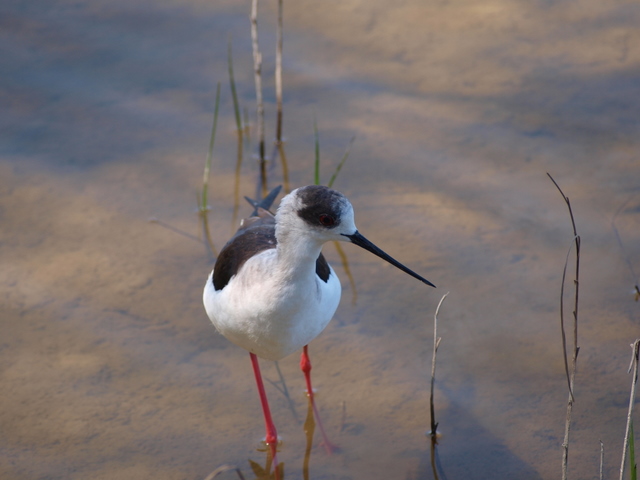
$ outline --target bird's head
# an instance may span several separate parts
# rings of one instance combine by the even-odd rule
[[[323,243],[332,240],[350,242],[372,253],[388,262],[427,285],[434,286],[433,284],[394,259],[360,234],[355,224],[353,207],[347,198],[340,193],[327,187],[314,185],[296,189],[282,199],[281,203],[276,216],[276,236],[285,235],[296,235]]]

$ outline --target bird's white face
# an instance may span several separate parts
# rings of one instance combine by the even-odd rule
[[[276,218],[276,236],[286,236],[290,234],[309,240],[314,239],[322,243],[332,240],[345,241],[356,245],[370,252],[424,283],[430,286],[434,285],[387,254],[360,234],[355,225],[353,207],[346,197],[338,192],[322,186],[306,186],[293,191],[282,200]]]
[[[331,233],[342,238],[333,238],[336,240],[345,241],[349,241],[346,237],[354,234],[357,232],[357,228],[355,224],[354,211],[351,204],[348,199],[340,215],[340,223],[338,226],[331,230]]]
[[[358,231],[355,225],[353,208],[348,199],[338,192],[322,186],[307,186],[294,190],[282,200],[277,215],[277,228],[283,231],[296,231],[297,234],[315,238],[324,243],[331,240],[348,241],[347,235],[353,235]]]

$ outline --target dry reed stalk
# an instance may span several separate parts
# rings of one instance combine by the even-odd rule
[[[285,193],[289,193],[291,191],[290,186],[288,167],[286,156],[284,149],[284,146],[282,142],[277,144],[279,155],[281,160],[283,176],[283,180]]]
[[[626,462],[627,449],[629,444],[630,427],[632,422],[632,417],[635,400],[635,395],[638,377],[638,367],[640,351],[640,339],[636,339],[634,343],[631,345],[632,349],[632,356],[631,363],[629,367],[629,373],[633,369],[633,374],[631,390],[628,411],[626,427],[623,448],[622,459],[620,469],[620,480],[623,480],[624,471]]]
[[[604,458],[604,443],[600,440],[600,455],[599,476],[599,480],[603,480],[603,476]]]
[[[578,321],[579,287],[580,251],[580,237],[577,233],[573,212],[569,199],[564,193],[558,184],[548,172],[548,176],[554,184],[562,196],[569,210],[574,237],[572,241],[575,242],[576,256],[576,260],[574,284],[575,288],[573,317],[574,321],[573,336],[573,351],[571,369],[569,373],[566,344],[566,338],[564,330],[564,304],[563,300],[564,292],[564,284],[568,262],[569,254],[567,256],[564,267],[561,290],[560,307],[561,326],[566,370],[568,383],[569,393],[565,423],[565,429],[562,447],[563,451],[562,460],[562,480],[567,480],[569,442],[572,412],[573,404],[575,400],[574,393],[574,387],[577,359],[579,353],[578,340]]]
[[[244,131],[235,82],[234,75],[232,53],[232,38],[229,34],[228,45],[228,71],[230,88],[233,102],[234,113],[236,122],[237,136],[237,155],[235,176],[234,189],[234,204],[231,225],[234,232],[237,225],[237,221],[240,199],[240,178],[243,156],[243,135]]]
[[[433,336],[434,340],[433,347],[430,390],[430,420],[431,430],[428,434],[431,440],[430,452],[431,458],[431,464],[433,476],[435,480],[439,480],[438,470],[437,437],[438,436],[437,432],[438,422],[435,421],[435,416],[434,393],[437,352],[441,339],[441,338],[437,336],[437,317],[442,304],[449,293],[449,292],[443,295],[438,304],[434,316],[434,332]]]
[[[434,480],[441,480],[438,474],[439,468],[439,463],[440,465],[437,449],[437,443],[434,436],[432,439],[430,447],[431,463]]]
[[[283,118],[282,95],[282,61],[283,39],[283,0],[278,0],[278,12],[277,35],[276,58],[275,81],[277,109],[276,145],[282,144],[282,124]]]
[[[282,65],[283,43],[283,0],[278,0],[278,17],[276,37],[276,57],[275,80],[277,110],[276,137],[274,154],[272,155],[273,159],[278,152],[282,163],[284,185],[287,194],[290,190],[288,172],[288,167],[282,139],[283,119],[283,105],[282,82]]]
[[[259,152],[260,174],[260,183],[263,197],[267,194],[266,163],[265,156],[264,123],[264,107],[262,93],[262,83],[261,79],[262,67],[262,56],[259,50],[257,22],[258,8],[258,0],[252,0],[251,21],[251,31],[254,66],[254,74],[256,93]]]
[[[441,339],[441,338],[437,336],[437,324],[438,320],[437,317],[441,306],[446,297],[448,296],[449,292],[447,293],[443,295],[438,304],[434,316],[433,348],[431,374],[430,389],[430,414],[431,418],[430,422],[431,428],[430,435],[434,440],[438,432],[437,431],[438,422],[435,421],[434,392],[437,352]]]
[[[314,131],[314,151],[315,155],[314,156],[315,160],[314,165],[314,185],[320,185],[320,156],[319,135],[316,118],[314,114],[314,125],[313,123]]]
[[[243,137],[242,130],[239,130],[237,137],[237,151],[236,166],[234,178],[234,203],[231,223],[232,233],[237,227],[237,222],[240,204],[240,185],[243,154]]]

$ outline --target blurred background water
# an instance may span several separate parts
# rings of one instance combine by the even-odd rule
[[[559,479],[567,393],[559,325],[560,281],[572,234],[567,207],[545,173],[551,173],[571,200],[582,244],[579,358],[569,464],[571,478],[597,478],[601,439],[605,446],[605,473],[611,478],[619,467],[631,378],[626,372],[640,314],[632,292],[640,266],[640,31],[638,2],[402,1],[284,2],[284,132],[292,187],[313,183],[314,117],[320,133],[323,183],[327,181],[353,135],[357,138],[335,186],[353,201],[359,229],[379,246],[439,286],[430,290],[370,255],[345,246],[357,287],[357,303],[333,246],[324,250],[344,283],[343,301],[332,324],[311,346],[317,398],[328,432],[342,452],[329,458],[317,444],[311,455],[311,479],[432,478],[427,437],[433,312],[442,294],[451,292],[440,313],[436,411],[440,427],[439,459],[448,478]],[[248,1],[7,1],[0,6],[0,262],[0,379],[0,477],[10,479],[202,478],[222,463],[237,464],[250,479],[249,459],[264,464],[264,454],[257,451],[264,428],[247,354],[214,332],[201,305],[201,290],[213,263],[203,243],[147,220],[153,216],[191,236],[201,236],[195,201],[208,146],[216,83],[221,81],[222,93],[210,193],[212,238],[220,248],[232,233],[236,138],[227,72],[227,45],[230,36],[240,101],[256,127]],[[304,434],[282,395],[268,384],[287,478],[302,478]],[[274,66],[276,2],[263,2],[259,19],[269,146],[275,130]],[[305,412],[304,383],[296,354],[280,363],[299,417]],[[254,129],[240,176],[241,195],[254,195],[257,171]],[[270,185],[282,182],[281,167],[270,168]],[[277,381],[274,365],[264,361],[263,375]],[[567,316],[572,311],[569,276]]]

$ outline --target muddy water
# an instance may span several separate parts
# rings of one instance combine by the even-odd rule
[[[640,307],[631,293],[640,265],[639,63],[638,5],[622,2],[408,2],[305,2],[285,6],[285,133],[292,186],[312,182],[313,117],[320,131],[324,182],[352,136],[358,138],[335,186],[351,197],[362,233],[439,286],[432,291],[366,253],[345,246],[357,285],[357,302],[340,266],[345,295],[335,319],[311,347],[320,411],[340,453],[327,458],[316,437],[310,460],[311,479],[432,478],[427,437],[432,315],[442,294],[449,292],[440,314],[436,407],[441,434],[439,461],[448,478],[559,479],[567,392],[560,339],[558,307],[562,266],[573,235],[565,204],[545,174],[550,171],[571,199],[582,244],[579,359],[569,467],[572,478],[596,478],[601,439],[605,446],[605,472],[612,477],[619,467],[629,388],[629,345],[639,334]],[[2,138],[0,142],[0,368],[0,477],[10,479],[203,478],[222,463],[238,464],[251,479],[250,460],[265,465],[259,446],[263,425],[247,354],[213,332],[201,305],[201,288],[213,262],[202,242],[195,207],[210,130],[215,83],[222,81],[222,101],[212,179],[212,237],[221,246],[232,230],[236,138],[226,70],[227,39],[232,34],[240,102],[254,112],[248,4],[168,1],[162,2],[5,2],[2,7]],[[302,478],[305,437],[300,424],[307,410],[296,355],[280,363],[295,409],[269,384],[268,393],[283,442],[280,455],[288,478]],[[273,81],[274,5],[262,6],[260,30],[265,66],[268,137],[274,132]],[[240,179],[242,195],[253,195],[256,173],[253,142],[247,149]],[[263,363],[265,377],[277,381],[274,364]],[[280,166],[270,171],[272,184],[282,182]],[[338,254],[328,245],[326,255],[338,266]]]

